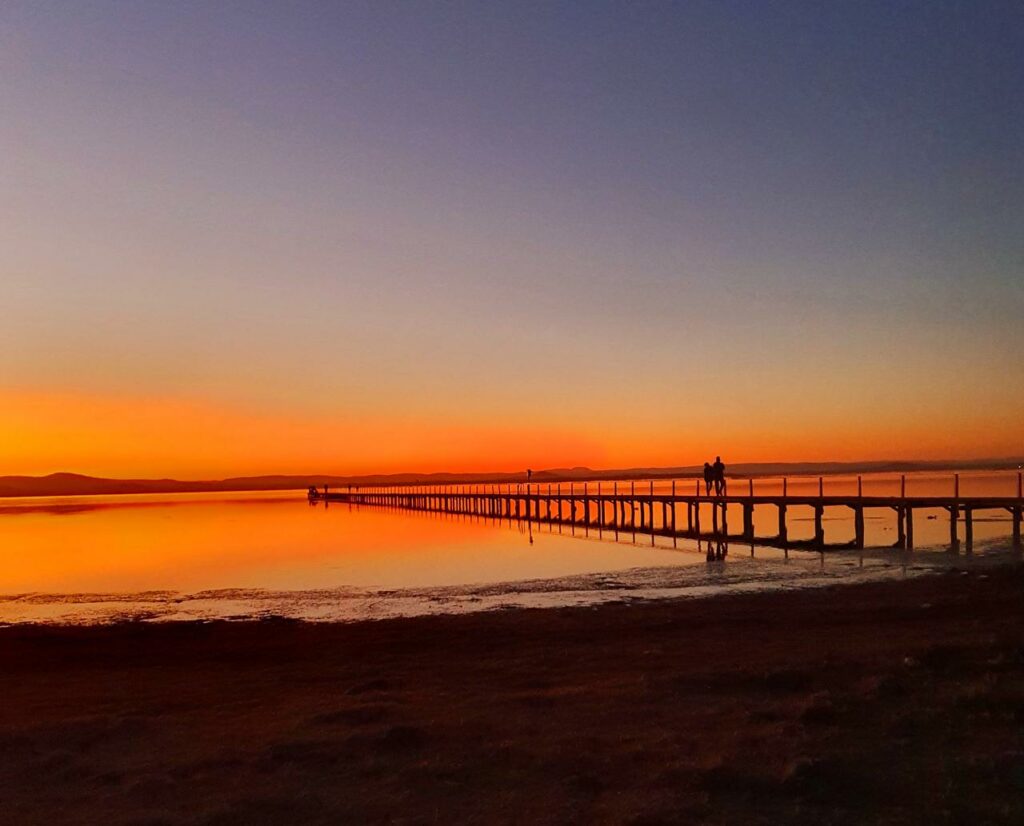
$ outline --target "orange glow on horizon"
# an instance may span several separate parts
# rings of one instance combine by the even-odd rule
[[[540,426],[441,421],[387,414],[368,419],[346,416],[302,418],[250,413],[228,407],[176,399],[141,399],[64,394],[27,393],[0,395],[0,474],[40,475],[63,469],[92,475],[139,478],[170,477],[189,479],[274,474],[424,472],[451,467],[468,472],[520,467],[521,445],[529,445],[533,455],[559,464],[572,463],[577,455],[600,456],[600,450],[579,436]]]
[[[973,458],[1019,455],[1021,424],[1012,411],[979,410],[973,418],[960,412],[956,418],[939,411],[910,423],[876,416],[871,422],[799,415],[753,418],[737,404],[722,411],[685,410],[664,421],[630,422],[598,409],[583,422],[541,407],[527,415],[512,411],[502,420],[482,422],[467,416],[418,415],[389,411],[370,417],[344,413],[307,417],[252,412],[202,401],[61,393],[0,392],[0,474],[42,475],[60,470],[123,478],[207,479],[266,474],[355,474],[413,472],[495,472],[578,466],[601,468],[693,465],[719,452],[731,462]]]

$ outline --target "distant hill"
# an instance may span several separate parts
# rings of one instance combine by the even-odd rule
[[[236,477],[219,480],[112,479],[63,472],[42,476],[0,476],[0,497],[231,491],[303,490],[311,485],[332,487],[425,484],[456,484],[511,483],[525,481],[526,473],[413,473],[342,476],[319,474]],[[802,463],[741,463],[729,465],[727,474],[736,477],[793,475],[828,475],[879,472],[908,472],[932,470],[1013,470],[1024,464],[1024,458],[930,461],[889,461]],[[535,471],[532,478],[535,482],[593,481],[619,479],[685,478],[699,476],[703,466],[684,466],[596,470],[585,467],[559,468]]]

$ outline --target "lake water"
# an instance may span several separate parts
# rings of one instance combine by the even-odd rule
[[[126,619],[191,619],[284,616],[314,620],[342,620],[519,607],[595,604],[608,601],[819,585],[842,581],[911,576],[948,564],[981,564],[1008,556],[1009,514],[994,512],[976,516],[974,555],[953,557],[943,549],[949,534],[948,514],[920,512],[915,521],[917,548],[912,554],[885,548],[895,540],[895,515],[868,512],[868,551],[816,553],[730,543],[726,558],[709,560],[706,546],[697,542],[583,530],[344,505],[310,506],[302,493],[187,494],[0,499],[0,622],[104,622]],[[961,474],[961,495],[1014,495],[1017,474]],[[908,494],[951,493],[952,476],[918,474],[907,477]],[[826,513],[826,535],[829,543],[853,538],[852,513],[839,507]],[[864,476],[864,493],[899,492],[899,476]],[[812,535],[813,514],[792,511],[790,522],[791,539]],[[775,509],[765,508],[754,513],[758,533],[774,533]],[[826,493],[856,490],[856,478],[825,478]],[[817,490],[818,480],[790,479],[789,491]],[[781,488],[781,480],[756,480],[757,493]],[[742,523],[738,513],[730,518],[733,531]]]

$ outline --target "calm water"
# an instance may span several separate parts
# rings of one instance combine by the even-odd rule
[[[823,554],[730,544],[726,558],[710,561],[697,542],[628,535],[545,526],[509,525],[465,518],[339,505],[310,507],[301,493],[245,493],[0,499],[0,622],[49,621],[94,622],[128,618],[169,619],[282,615],[312,619],[349,619],[490,609],[499,607],[592,604],[605,601],[811,585],[844,580],[912,575],[953,560],[941,547],[948,541],[948,515],[921,511],[916,520],[917,552],[904,554],[887,549]],[[978,514],[975,562],[1003,556],[1010,531],[1008,514]],[[1017,474],[961,474],[961,495],[1014,494]],[[888,546],[895,540],[895,517],[889,513],[868,513],[868,544]],[[852,514],[837,509],[827,514],[826,533],[829,542],[853,538]],[[951,476],[908,476],[908,493],[946,493],[952,490]],[[864,477],[864,493],[899,492],[899,477]],[[795,508],[789,524],[792,538],[812,535],[812,513],[801,516]],[[826,493],[856,490],[856,478],[826,478]],[[758,532],[774,533],[775,511],[767,508],[755,514]],[[818,488],[816,479],[790,479],[789,492]],[[757,480],[756,491],[778,489],[782,482]],[[737,512],[729,526],[738,531],[742,519]]]

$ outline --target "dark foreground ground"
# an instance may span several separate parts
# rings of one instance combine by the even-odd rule
[[[0,629],[0,821],[13,824],[510,823],[1024,823],[1024,576],[1020,568],[814,591],[565,610],[528,611],[328,626],[279,622],[68,629]]]

